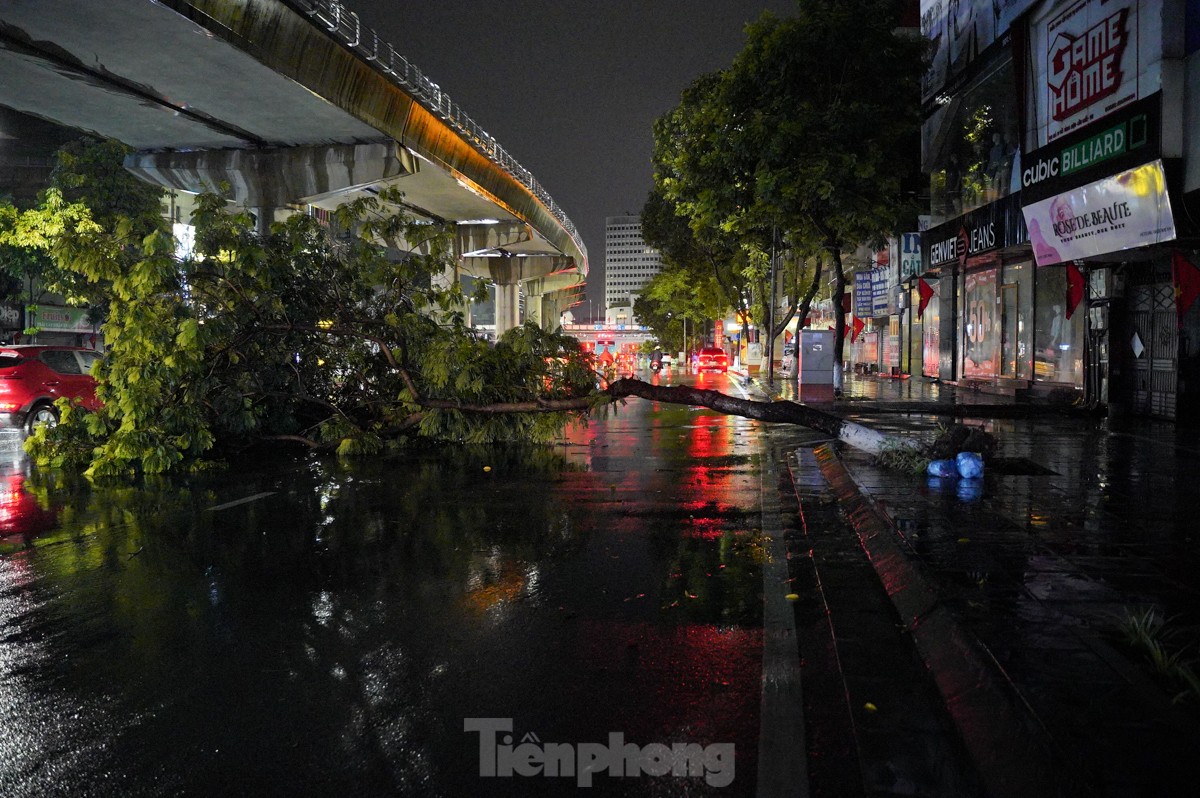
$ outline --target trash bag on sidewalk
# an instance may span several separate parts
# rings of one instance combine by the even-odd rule
[[[955,463],[958,474],[965,479],[969,479],[982,477],[984,470],[983,458],[980,454],[973,452],[960,452],[955,459]]]
[[[942,460],[934,460],[929,463],[927,470],[930,476],[939,477],[957,477],[959,473],[955,460],[944,459]]]

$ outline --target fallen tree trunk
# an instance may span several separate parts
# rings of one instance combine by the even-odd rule
[[[889,448],[903,448],[917,451],[923,447],[918,441],[884,434],[870,428],[796,402],[788,401],[765,402],[736,398],[720,392],[683,386],[661,386],[634,379],[621,379],[611,383],[604,392],[615,400],[633,396],[654,401],[705,407],[721,413],[770,422],[796,424],[819,431],[868,453],[877,454]]]

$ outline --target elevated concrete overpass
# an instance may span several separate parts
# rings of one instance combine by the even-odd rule
[[[535,178],[431,81],[342,4],[328,0],[83,0],[67,4],[33,0],[2,0],[0,10],[0,105],[31,116],[126,143],[138,151],[125,164],[133,173],[167,188],[193,192],[229,185],[228,198],[257,212],[261,224],[306,205],[331,209],[359,194],[394,185],[404,192],[404,204],[415,216],[456,225],[460,272],[496,282],[498,334],[520,323],[519,293],[525,294],[525,319],[555,327],[561,311],[580,300],[588,266],[586,250],[574,225]]]

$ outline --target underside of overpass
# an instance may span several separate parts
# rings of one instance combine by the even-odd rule
[[[146,180],[179,191],[216,190],[268,223],[281,208],[308,205],[331,209],[364,193],[391,187],[402,191],[404,208],[418,217],[456,225],[459,272],[497,283],[497,334],[521,322],[518,295],[525,293],[526,320],[556,327],[560,311],[577,302],[587,273],[587,253],[573,225],[534,178],[418,70],[340,4],[324,0],[108,0],[72,4],[70,14],[41,0],[4,0],[0,12],[0,105],[29,117],[124,142],[136,150],[126,167]]]

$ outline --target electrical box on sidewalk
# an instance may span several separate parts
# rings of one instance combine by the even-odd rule
[[[798,377],[798,393],[800,401],[831,401],[833,397],[833,377],[835,330],[823,330],[801,329],[799,333],[797,357]]]

